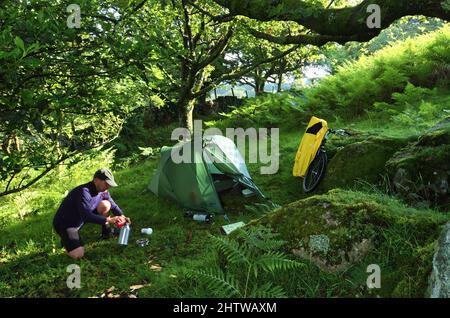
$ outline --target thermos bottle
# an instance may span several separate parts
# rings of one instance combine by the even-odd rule
[[[127,223],[121,228],[119,237],[118,242],[118,244],[122,245],[126,245],[128,244],[128,240],[131,229],[128,223]]]
[[[193,216],[193,220],[203,222],[208,222],[210,221],[212,216],[209,214],[194,214]]]

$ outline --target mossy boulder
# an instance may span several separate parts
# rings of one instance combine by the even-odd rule
[[[430,279],[430,283],[428,292],[428,296],[432,298],[450,298],[450,223],[447,223],[439,239],[436,250],[433,260],[433,270]]]
[[[352,288],[339,292],[339,296],[374,295],[366,286],[366,269],[369,264],[378,264],[381,270],[381,289],[377,290],[377,295],[387,297],[425,297],[432,265],[434,248],[442,227],[449,218],[445,215],[429,210],[419,210],[408,207],[390,197],[340,189],[335,189],[323,195],[314,196],[288,204],[266,215],[253,223],[260,223],[271,228],[280,234],[282,239],[286,241],[285,250],[310,264],[314,264],[326,275],[332,275],[336,281],[347,280],[352,282]]]
[[[386,173],[385,168],[386,163],[392,156],[396,152],[408,143],[408,139],[404,138],[395,138],[375,136],[371,136],[366,139],[348,144],[340,148],[329,160],[326,175],[319,189],[325,191],[335,188],[345,187],[349,188],[355,186],[355,182],[359,180],[363,180],[370,183],[378,183],[382,180],[382,176]]]
[[[417,140],[394,154],[390,160],[386,163],[386,167],[391,179],[393,190],[401,197],[409,203],[415,205],[427,205],[436,206],[446,211],[450,210],[450,191],[449,187],[450,177],[450,122],[445,120],[429,130]]]

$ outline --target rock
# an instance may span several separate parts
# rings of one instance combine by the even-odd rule
[[[406,145],[408,141],[405,139],[381,137],[369,137],[368,139],[347,145],[338,150],[335,156],[330,159],[325,177],[319,189],[327,191],[334,188],[345,187],[349,188],[354,186],[356,181],[361,180],[371,183],[377,183],[381,181],[383,176],[386,172],[385,167],[386,163],[396,151]]]
[[[366,288],[366,268],[372,263],[380,266],[383,281],[380,294],[386,297],[421,297],[425,296],[432,265],[434,246],[439,237],[441,227],[448,221],[448,217],[443,214],[429,210],[422,211],[407,206],[387,196],[369,194],[362,192],[339,189],[334,189],[323,195],[317,195],[293,202],[265,215],[261,218],[248,223],[249,226],[261,224],[280,234],[280,239],[286,242],[282,252],[293,254],[301,260],[312,264],[328,275],[333,275],[351,282],[359,290],[354,293],[362,292],[371,295]]]
[[[329,247],[329,240],[328,236],[324,235],[310,235],[309,240],[309,249],[313,252],[321,252],[326,255],[328,253]]]
[[[386,169],[391,179],[392,190],[408,203],[417,206],[427,202],[429,206],[437,207],[443,210],[449,210],[450,206],[450,191],[449,187],[450,177],[450,122],[444,121],[429,130],[416,141],[396,152],[386,163]]]
[[[428,295],[431,298],[450,298],[450,221],[444,228],[438,242],[435,254],[433,260],[433,270],[430,277],[430,282],[429,286]]]

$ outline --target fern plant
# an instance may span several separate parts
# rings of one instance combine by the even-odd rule
[[[236,238],[210,236],[214,247],[218,253],[219,258],[223,257],[226,263],[221,265],[218,259],[218,264],[212,268],[201,270],[193,270],[188,273],[188,277],[197,279],[201,285],[207,286],[208,290],[216,297],[248,297],[253,298],[276,297],[286,297],[286,293],[281,286],[277,286],[273,281],[269,281],[265,278],[275,277],[279,272],[289,270],[294,270],[304,266],[304,264],[288,259],[287,256],[278,250],[286,243],[278,238],[278,234],[272,232],[269,228],[260,225],[252,228],[237,230],[237,234]],[[265,276],[262,274],[269,274]]]

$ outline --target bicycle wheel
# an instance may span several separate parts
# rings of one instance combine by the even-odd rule
[[[319,150],[315,158],[311,163],[303,180],[303,189],[306,194],[315,190],[325,175],[326,168],[327,164],[327,156],[325,151]]]

